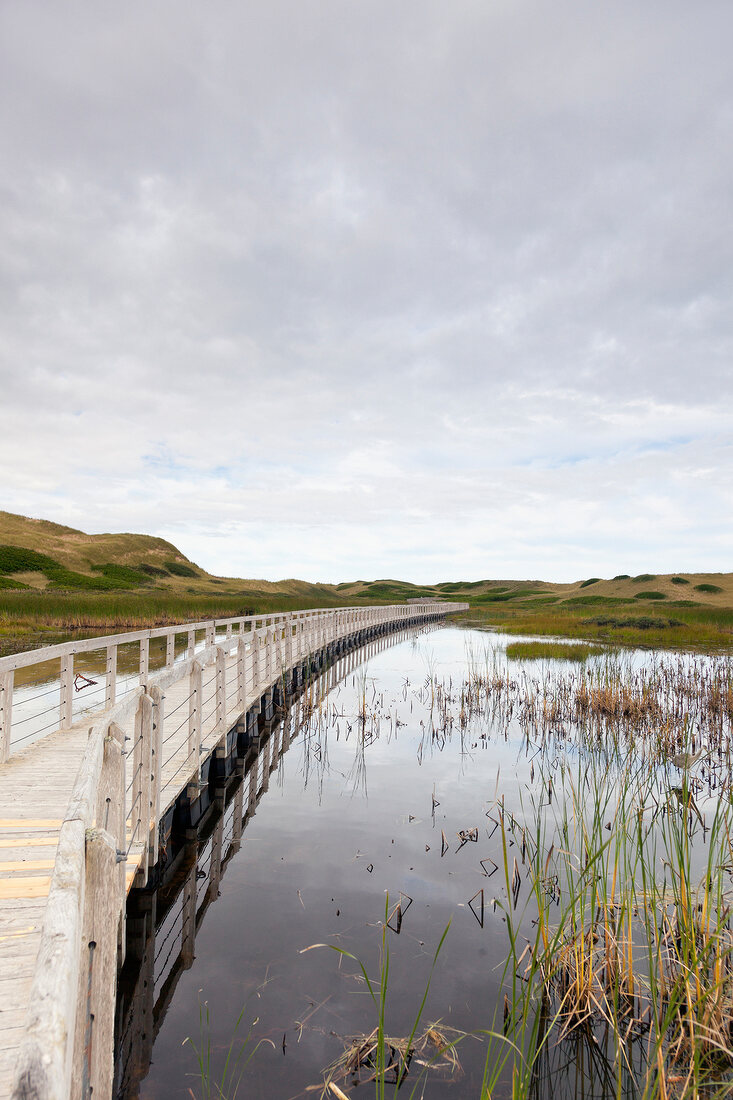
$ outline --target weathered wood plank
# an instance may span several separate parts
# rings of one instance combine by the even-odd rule
[[[0,875],[9,872],[40,870],[47,870],[53,868],[55,861],[46,859],[36,860],[20,858],[12,861],[4,860],[0,860]]]
[[[38,836],[6,837],[0,832],[0,853],[5,849],[12,849],[26,847],[41,847],[56,848],[58,838],[57,834],[52,837]]]
[[[49,892],[50,882],[50,876],[37,876],[39,877],[9,878],[0,880],[0,900],[4,901],[20,898],[37,898],[47,896]]]
[[[117,924],[120,917],[120,905],[116,888],[117,880],[116,842],[113,836],[103,829],[87,831],[85,849],[85,899],[82,942],[82,978],[78,986],[71,1089],[71,1096],[91,1095],[106,1098],[111,1097],[114,1055],[114,1026],[117,956]]]

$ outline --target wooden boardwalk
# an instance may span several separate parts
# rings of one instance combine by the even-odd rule
[[[38,650],[35,664],[58,660],[58,685],[38,693],[40,700],[57,690],[58,728],[25,745],[13,718],[14,678],[35,665],[32,653],[0,659],[0,1096],[52,1098],[87,1095],[91,1085],[95,1097],[111,1097],[114,1000],[117,972],[124,955],[125,898],[133,884],[143,885],[157,860],[161,829],[176,801],[197,802],[212,760],[227,753],[233,732],[244,729],[278,693],[284,699],[294,678],[322,654],[402,626],[427,621],[466,606],[430,604],[301,612],[286,615],[192,624]],[[97,650],[106,658],[104,696],[97,711],[74,712],[74,657]],[[121,645],[139,644],[139,685],[118,700],[117,657]],[[165,638],[165,667],[151,671],[150,640]],[[187,651],[176,661],[176,639],[184,634]]]
[[[87,715],[68,730],[59,730],[14,755],[0,771],[0,905],[0,1098],[11,1095],[12,1077],[30,1001],[30,993],[60,831],[72,794],[94,719],[102,715]],[[186,709],[186,721],[177,723],[169,737],[161,772],[160,811],[162,816],[192,779],[195,783],[199,769],[188,748],[188,701],[191,694],[191,676],[172,685],[166,692],[166,710]],[[132,837],[131,807],[134,784],[130,776],[126,793],[127,844],[125,866],[126,889],[130,888],[144,859],[145,845],[140,837]],[[201,765],[214,750],[216,711],[212,708],[202,724]],[[216,671],[212,666],[202,674],[203,698],[215,692]],[[134,740],[134,713],[120,724],[125,737]],[[242,711],[238,706],[229,709],[226,718],[234,724]],[[236,657],[226,661],[229,678],[236,665]]]

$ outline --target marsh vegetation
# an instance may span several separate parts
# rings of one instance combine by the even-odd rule
[[[232,1024],[248,994],[257,991],[256,1024],[250,1028],[241,1094],[252,1097],[366,1094],[432,1097],[670,1097],[722,1095],[733,1088],[733,829],[731,791],[733,664],[730,658],[578,648],[570,655],[544,642],[512,653],[512,639],[447,628],[418,636],[386,651],[339,684],[324,678],[307,690],[291,716],[295,734],[227,872],[212,929],[199,932],[195,964],[160,1035],[144,1096],[167,1095],[215,1095],[227,1057],[232,1058]],[[177,1052],[186,1035],[195,1034],[199,989],[212,1007],[206,1079],[190,1063],[184,1075]]]

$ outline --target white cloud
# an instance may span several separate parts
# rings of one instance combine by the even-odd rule
[[[724,4],[586,4],[433,2],[245,6],[222,0],[204,11],[193,4],[31,5],[12,0],[0,12],[0,131],[7,153],[0,168],[0,273],[3,507],[92,529],[134,529],[166,534],[207,567],[227,574],[340,578],[394,574],[419,580],[495,575],[571,577],[625,571],[729,567],[733,345],[730,270],[733,81],[727,54],[733,14]]]

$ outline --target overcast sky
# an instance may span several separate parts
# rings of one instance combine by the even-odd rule
[[[166,536],[203,567],[220,574],[333,581],[391,576],[420,581],[509,577],[563,580],[624,572],[731,569],[733,540],[733,3],[699,0],[208,0],[87,1],[2,0],[0,4],[0,507],[95,531],[137,531]]]

